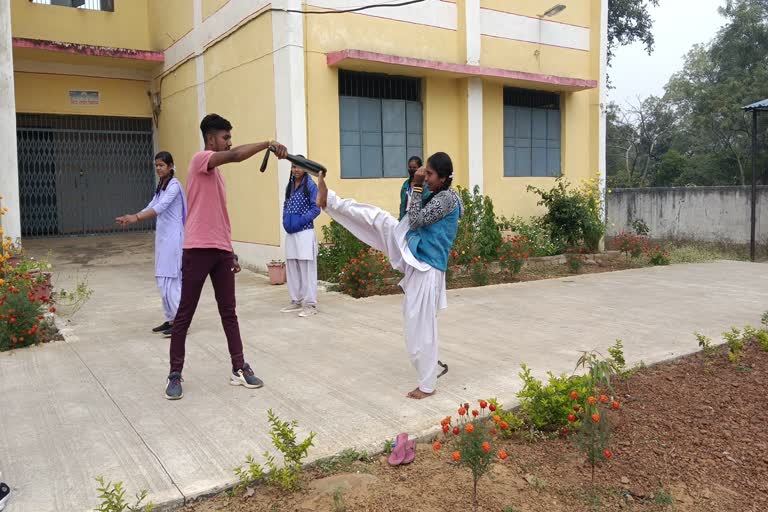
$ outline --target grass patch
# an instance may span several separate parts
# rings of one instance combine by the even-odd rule
[[[748,259],[748,255],[742,250],[738,248],[723,246],[724,247],[693,244],[672,244],[667,247],[670,254],[670,260],[672,264],[689,263],[699,263],[710,262],[718,260],[738,260],[743,261]]]

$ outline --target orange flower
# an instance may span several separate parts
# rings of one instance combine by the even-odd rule
[[[509,427],[509,426],[506,422],[502,421],[499,424],[500,429],[504,431],[508,429]]]
[[[484,442],[481,447],[484,452],[489,452],[491,448],[489,442]]]
[[[475,428],[474,429],[474,425],[471,423],[470,423],[465,426],[465,431],[468,433],[473,433]]]
[[[459,451],[455,451],[452,455],[453,460],[456,462],[460,461],[461,457],[461,455]]]
[[[620,403],[617,401],[613,401],[611,405],[612,409],[617,410],[620,408]]]
[[[600,401],[603,403],[607,403],[608,401],[608,397],[605,395],[600,395]]]
[[[599,414],[596,413],[592,415],[591,418],[593,422],[598,423],[600,420],[600,418]]]
[[[577,400],[579,396],[577,392],[576,391],[572,391],[570,394],[570,398],[573,400]]]
[[[494,415],[493,418],[493,422],[498,424],[501,420],[501,417],[498,415]]]
[[[442,447],[441,443],[438,441],[437,441],[433,443],[433,450],[435,451],[439,451]]]
[[[588,402],[590,405],[594,405],[598,402],[597,401],[594,397],[590,396],[589,398],[588,396]]]
[[[501,460],[505,460],[509,457],[508,456],[507,452],[503,450],[499,450],[498,455],[498,456]]]

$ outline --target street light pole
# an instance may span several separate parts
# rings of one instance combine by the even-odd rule
[[[757,142],[758,112],[756,108],[752,113],[753,114],[752,131],[752,172],[751,195],[751,223],[750,246],[750,258],[753,263],[755,261],[756,243],[755,235],[756,227],[756,211],[757,189]]]

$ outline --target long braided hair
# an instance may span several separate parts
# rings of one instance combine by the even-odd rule
[[[285,201],[284,205],[286,205],[288,200],[289,200],[293,190],[295,187],[295,177],[291,171],[290,179],[285,191]],[[309,200],[310,196],[310,193],[308,189],[308,182],[309,178],[306,172],[302,178],[302,191],[306,199]],[[305,157],[302,155],[295,155],[303,158]]]
[[[433,169],[441,178],[446,178],[444,182],[438,190],[430,190],[431,194],[424,203],[424,205],[428,204],[439,192],[450,189],[453,177],[453,166],[452,161],[449,155],[443,152],[437,152],[430,156],[427,161],[427,165]]]
[[[165,151],[161,151],[155,155],[154,160],[160,160],[164,162],[170,169],[170,174],[168,177],[161,180],[159,182],[156,189],[156,196],[161,190],[165,191],[167,187],[171,180],[175,175],[174,161],[172,156],[169,152]]]

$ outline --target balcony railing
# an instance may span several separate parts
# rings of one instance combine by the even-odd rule
[[[36,4],[40,4],[60,6],[91,10],[113,12],[114,10],[114,0],[30,0]]]

